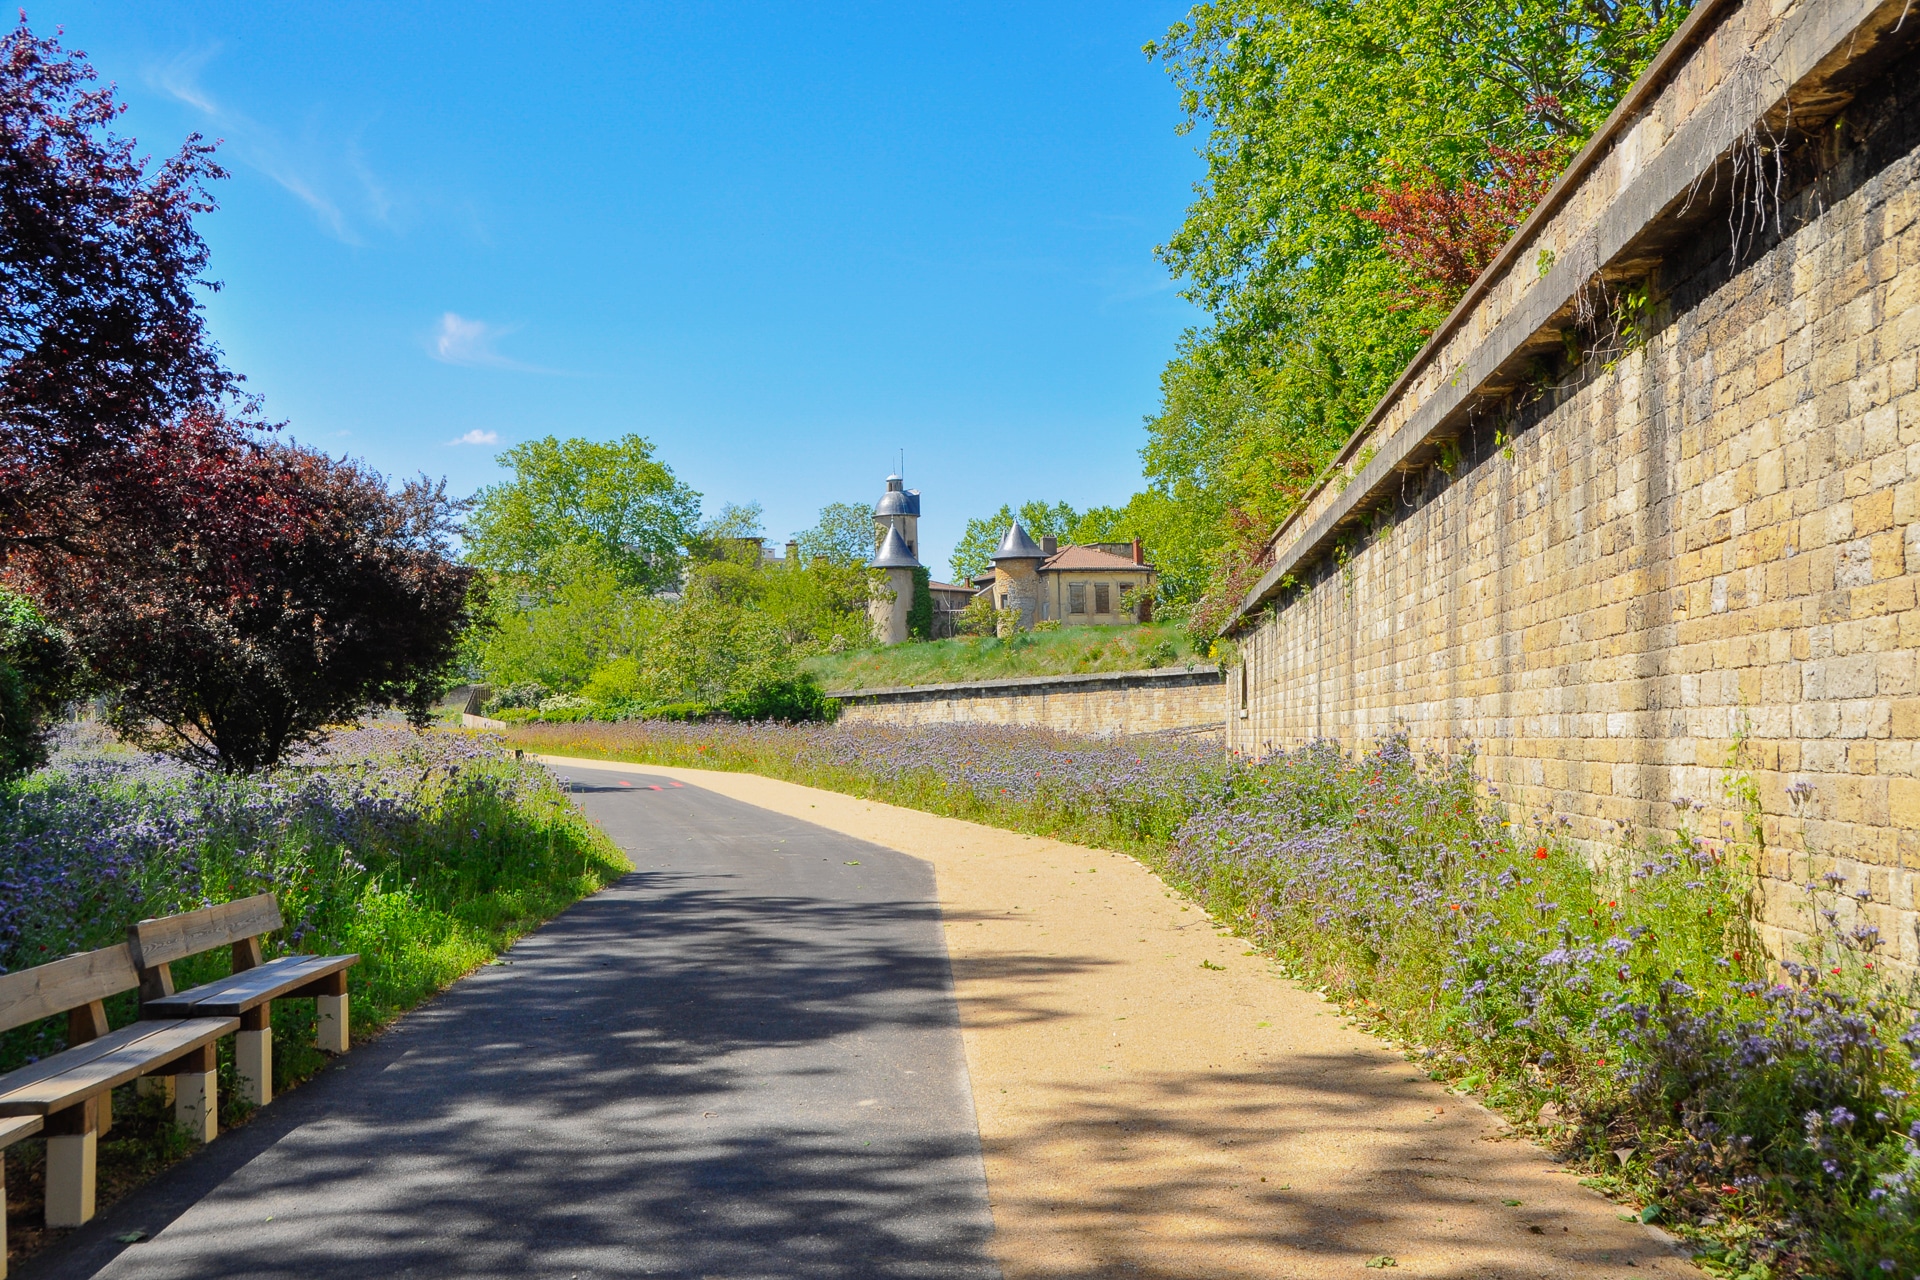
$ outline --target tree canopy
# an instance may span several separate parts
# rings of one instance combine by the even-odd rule
[[[223,460],[218,491],[112,555],[86,555],[47,545],[21,554],[12,566],[16,579],[60,618],[91,677],[110,690],[110,720],[128,740],[171,751],[223,771],[271,768],[292,747],[373,706],[400,706],[420,721],[443,684],[475,605],[473,571],[450,558],[455,509],[441,486],[421,480],[391,491],[381,477],[359,465],[279,442],[256,442]],[[198,509],[217,504],[230,515],[219,522],[198,521]]]
[[[1200,552],[1210,564],[1216,609],[1236,594],[1248,558],[1370,411],[1387,386],[1687,13],[1687,0],[1470,0],[1438,6],[1413,0],[1211,0],[1145,50],[1167,68],[1180,92],[1186,129],[1201,134],[1206,173],[1183,223],[1158,251],[1209,321],[1186,335],[1165,372],[1142,463],[1150,488],[1181,530],[1163,527],[1157,543]]]
[[[174,471],[165,449],[140,448],[141,438],[171,425],[193,408],[223,400],[237,385],[205,333],[198,291],[216,287],[204,277],[208,253],[192,217],[213,207],[205,184],[224,175],[199,135],[190,136],[175,155],[152,169],[110,126],[124,109],[110,87],[97,87],[85,57],[32,34],[23,18],[0,42],[0,550],[63,540],[114,519],[136,523],[163,500]]]
[[[818,522],[810,528],[795,535],[799,553],[804,560],[822,558],[833,564],[846,566],[864,564],[875,553],[874,520],[871,509],[861,504],[835,502],[821,508]]]
[[[123,732],[225,769],[265,767],[320,726],[384,703],[423,713],[467,620],[469,571],[451,562],[445,491],[423,482],[394,493],[364,468],[271,441],[204,328],[201,304],[209,255],[193,219],[214,207],[207,185],[225,175],[197,134],[155,167],[111,128],[124,109],[80,54],[32,34],[24,19],[0,40],[0,574],[18,591],[0,613],[0,772],[32,765],[39,726],[81,686],[110,693]]]
[[[500,465],[512,468],[513,478],[480,490],[466,530],[469,562],[539,589],[549,589],[588,566],[610,572],[626,587],[652,593],[675,585],[682,557],[699,533],[700,497],[654,457],[653,444],[635,433],[610,442],[546,437],[514,446],[499,456]]]

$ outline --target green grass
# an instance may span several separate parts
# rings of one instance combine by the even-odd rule
[[[828,690],[923,685],[1018,677],[1125,671],[1186,665],[1207,666],[1212,661],[1194,653],[1181,624],[1165,622],[1133,627],[1063,627],[1057,630],[1024,632],[1003,640],[993,637],[970,637],[814,656],[803,665]]]
[[[572,904],[627,873],[627,860],[542,768],[465,734],[373,728],[335,734],[322,754],[264,777],[231,779],[200,775],[99,742],[62,749],[49,769],[0,791],[0,877],[31,893],[0,913],[0,964],[15,972],[67,953],[119,943],[132,921],[272,891],[288,925],[262,940],[267,955],[359,953],[362,962],[349,972],[352,1037],[360,1043]],[[128,1086],[113,1091],[113,1128],[99,1142],[99,1203],[102,1208],[192,1150],[163,1103]],[[33,1138],[6,1152],[12,1203],[9,1256],[19,1263],[53,1238],[40,1224],[45,1143]],[[275,1092],[296,1086],[329,1061],[314,1046],[314,1003],[289,999],[273,1010]],[[57,1017],[0,1034],[0,1070],[64,1048],[67,1020]],[[247,1121],[249,1108],[236,1097],[232,1039],[217,1044],[222,1129]],[[223,946],[172,966],[179,989],[227,975],[231,957]],[[106,1000],[110,1026],[121,1027],[139,1016],[133,993]]]

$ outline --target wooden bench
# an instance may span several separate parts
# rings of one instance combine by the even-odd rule
[[[97,1136],[111,1125],[111,1089],[144,1076],[178,1076],[175,1121],[206,1139],[213,1137],[217,1120],[214,1044],[239,1026],[237,1017],[198,1017],[140,1022],[109,1031],[103,1000],[138,987],[140,976],[127,947],[122,945],[72,956],[0,977],[0,1032],[64,1013],[68,1015],[68,1048],[0,1077],[0,1149],[43,1129],[47,1137],[46,1220],[50,1227],[77,1227],[93,1217]],[[4,1213],[0,1211],[0,1275],[4,1275]]]
[[[260,937],[284,926],[276,900],[269,894],[175,916],[141,921],[129,929],[128,943],[72,956],[0,977],[0,1032],[64,1013],[68,1019],[67,1049],[0,1077],[0,1150],[37,1133],[46,1133],[46,1222],[49,1227],[79,1227],[94,1215],[98,1136],[111,1128],[111,1090],[130,1081],[159,1085],[172,1093],[175,1122],[204,1142],[217,1134],[216,1044],[220,1037],[238,1032],[236,1060],[243,1096],[261,1106],[271,1099],[271,1000],[310,996],[318,999],[318,1042],[321,1049],[342,1053],[348,1045],[346,973],[358,956],[289,956],[263,963]],[[233,975],[181,992],[174,991],[170,964],[224,945],[232,949]],[[110,1031],[103,1002],[116,994],[140,992],[141,1020]],[[4,1176],[0,1168],[0,1279],[5,1277]]]
[[[358,955],[322,956],[290,955],[263,962],[260,937],[283,928],[283,917],[273,894],[263,894],[189,913],[139,922],[128,930],[128,949],[139,974],[143,1019],[239,1018],[235,1057],[240,1096],[253,1105],[266,1105],[272,1098],[271,1004],[276,999],[315,997],[318,1048],[339,1054],[347,1051],[349,1009],[346,970],[358,962]],[[187,957],[224,946],[232,948],[231,976],[176,993],[169,965]]]

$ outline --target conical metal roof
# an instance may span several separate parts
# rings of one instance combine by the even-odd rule
[[[998,550],[990,559],[996,562],[1002,560],[1031,559],[1038,560],[1046,558],[1046,554],[1029,536],[1016,519],[1010,526]]]
[[[878,553],[868,564],[870,568],[919,568],[919,563],[907,546],[897,528],[889,527]]]

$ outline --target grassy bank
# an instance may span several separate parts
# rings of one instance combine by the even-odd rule
[[[892,687],[1084,672],[1125,671],[1209,662],[1193,651],[1180,623],[1158,623],[1137,627],[1063,627],[1058,630],[1023,632],[1007,638],[970,637],[814,656],[803,665],[827,689]]]
[[[1761,954],[1751,931],[1752,849],[1686,833],[1671,841],[1631,845],[1597,862],[1566,845],[1556,825],[1519,823],[1475,782],[1470,763],[1417,762],[1397,740],[1356,756],[1319,746],[1249,764],[1204,743],[1078,741],[1039,731],[950,726],[912,729],[639,724],[525,727],[513,741],[546,752],[756,772],[975,820],[1129,851],[1455,1087],[1476,1093],[1588,1172],[1589,1182],[1696,1242],[1703,1267],[1729,1277],[1920,1275],[1920,1111],[1911,1096],[1920,1041],[1907,993],[1885,990],[1875,966],[1879,937],[1852,912],[1854,886],[1829,877],[1808,886],[1810,950],[1777,963]]]
[[[271,891],[279,899],[288,927],[265,942],[266,953],[352,951],[363,957],[349,975],[353,1037],[362,1040],[577,900],[626,872],[626,860],[570,803],[548,773],[492,743],[456,734],[372,728],[338,733],[304,759],[265,778],[221,778],[126,750],[83,730],[71,731],[49,767],[11,788],[0,799],[0,965],[13,972],[72,952],[120,943],[132,921]],[[128,1088],[116,1091],[114,1129],[99,1144],[101,1204],[187,1151],[164,1108]],[[37,1225],[43,1145],[31,1140],[8,1151],[12,1256],[23,1257],[45,1244]],[[313,1044],[313,1004],[296,1000],[274,1010],[275,1090],[291,1088],[325,1064]],[[9,1069],[65,1046],[65,1019],[57,1018],[0,1035],[0,1069]],[[230,958],[218,951],[173,966],[181,987],[224,975]],[[220,1044],[224,1125],[241,1124],[228,1039]],[[116,1028],[138,1016],[131,993],[107,1002]]]

